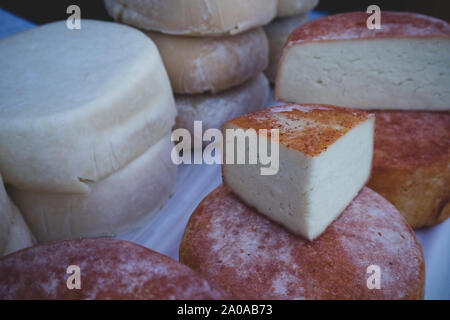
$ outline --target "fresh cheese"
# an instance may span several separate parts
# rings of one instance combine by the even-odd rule
[[[115,20],[144,29],[157,31],[168,34],[202,36],[234,35],[266,24],[276,16],[278,0],[188,0],[114,0],[105,0],[106,9]]]
[[[167,70],[174,92],[180,94],[209,93],[217,93],[241,84],[254,77],[265,69],[268,63],[269,50],[267,38],[262,28],[257,28],[248,32],[232,36],[214,38],[210,37],[206,38],[184,37],[167,35],[155,32],[145,32],[157,45]]]
[[[374,131],[374,117],[364,112],[330,106],[310,105],[290,105],[265,109],[230,121],[224,124],[223,128],[226,138],[228,129],[255,129],[279,129],[279,142],[272,142],[271,148],[277,144],[279,148],[279,171],[274,175],[261,175],[261,164],[224,164],[223,169],[224,182],[233,193],[250,206],[255,208],[262,214],[283,226],[295,234],[311,240],[319,236],[326,228],[348,205],[369,179],[372,163]],[[244,148],[247,159],[250,148]]]
[[[1,176],[0,177],[0,257],[21,249],[31,246],[35,243],[35,240],[17,207],[11,202],[5,190]]]
[[[152,218],[157,211],[161,208],[174,191],[177,181],[176,177],[177,167],[172,163],[170,155],[173,145],[170,139],[170,135],[167,135],[144,153],[126,166],[102,180],[89,184],[90,192],[86,194],[52,193],[23,191],[15,188],[11,188],[11,196],[22,212],[39,242],[55,241],[75,238],[107,236],[129,231]]]
[[[85,193],[89,191],[89,183],[101,180],[124,166],[143,153],[171,130],[176,116],[175,104],[168,77],[157,49],[150,39],[138,30],[113,23],[83,20],[81,30],[69,30],[63,21],[42,26],[0,41],[0,168],[5,182],[23,190]]]
[[[318,19],[304,25],[291,34],[283,52],[278,73],[275,94],[278,100],[295,103],[332,104],[353,108],[368,109],[435,110],[449,110],[450,86],[450,25],[444,21],[417,14],[382,11],[381,30],[369,30],[366,25],[368,14],[361,12],[341,14]]]
[[[277,15],[278,17],[282,17],[296,15],[303,14],[311,10],[319,4],[319,0],[278,0],[278,4]]]

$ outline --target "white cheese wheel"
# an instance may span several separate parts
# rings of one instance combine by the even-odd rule
[[[194,121],[202,121],[202,125],[203,131],[213,128],[220,129],[223,123],[229,120],[262,108],[266,103],[270,93],[270,89],[268,79],[261,73],[244,84],[219,94],[183,95],[175,95],[178,114],[175,127],[188,129],[194,135]]]
[[[31,246],[35,243],[35,240],[16,206],[10,200],[4,188],[2,178],[0,175],[0,256],[6,255],[15,251]]]
[[[166,136],[142,155],[124,167],[103,180],[90,184],[91,191],[86,194],[40,193],[24,191],[13,188],[11,190],[11,196],[22,212],[39,242],[44,242],[84,237],[90,237],[112,235],[128,231],[139,226],[153,216],[162,206],[173,192],[176,184],[176,167],[172,162],[170,157],[172,145],[170,137]]]
[[[264,27],[264,29],[268,38],[270,51],[269,61],[269,65],[265,71],[265,73],[271,83],[275,83],[279,63],[282,53],[283,49],[289,36],[295,29],[308,21],[308,18],[306,14],[296,16],[276,19],[268,25]]]
[[[303,14],[311,10],[317,6],[320,0],[278,0],[278,5],[277,16],[282,17],[296,15]]]
[[[215,93],[222,91],[243,83],[261,72],[267,67],[269,51],[267,38],[262,28],[258,28],[240,35],[216,38],[200,38],[172,36],[154,32],[145,32],[155,42],[160,52],[171,81],[173,92],[181,94],[189,94],[210,92]]]
[[[64,21],[42,26],[0,41],[0,170],[6,183],[27,191],[68,192],[85,193],[89,191],[89,182],[99,181],[122,167],[140,155],[170,131],[176,116],[176,110],[168,78],[156,46],[141,32],[129,27],[113,23],[83,20],[81,30],[69,30]]]
[[[276,15],[278,0],[272,0],[191,0],[187,1],[183,0],[105,0],[106,9],[115,20],[144,29],[158,31],[168,34],[202,36],[206,35],[213,36],[229,34],[237,34],[256,27],[264,25],[271,21]]]

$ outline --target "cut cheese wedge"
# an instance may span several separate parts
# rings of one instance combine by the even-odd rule
[[[4,188],[1,176],[0,177],[0,256],[5,255],[24,248],[31,246],[35,243],[35,238],[31,233],[21,214],[15,205],[10,200]]]
[[[142,155],[123,168],[117,171],[103,180],[90,184],[90,193],[84,194],[30,192],[11,188],[11,196],[22,212],[39,242],[56,241],[84,237],[90,237],[107,236],[129,231],[138,227],[153,217],[172,194],[175,188],[177,167],[172,163],[170,155],[173,144],[170,140],[170,136],[166,136]]]
[[[256,27],[264,25],[271,21],[276,16],[278,0],[187,0],[105,0],[106,9],[115,20],[144,29],[157,31],[168,34],[198,36],[234,35]]]
[[[374,131],[374,116],[364,112],[330,106],[310,105],[290,105],[270,108],[237,118],[224,124],[223,129],[228,142],[231,129],[279,129],[279,142],[271,142],[271,148],[279,146],[279,171],[274,175],[261,175],[261,164],[224,164],[223,169],[223,179],[228,188],[250,206],[255,208],[262,214],[283,226],[295,234],[311,240],[319,236],[326,228],[348,205],[369,179],[372,163]],[[245,148],[246,158],[249,158],[249,148]],[[261,157],[261,149],[257,155]]]
[[[450,25],[444,21],[418,14],[382,11],[381,30],[368,30],[366,23],[368,15],[362,12],[340,14],[315,20],[302,26],[292,33],[284,49],[278,72],[276,86],[276,99],[294,103],[333,104],[351,108],[366,109],[433,110],[449,110],[450,86]]]
[[[113,23],[83,20],[81,30],[69,30],[64,22],[57,22],[30,30],[0,41],[0,170],[6,183],[23,190],[42,192],[65,192],[88,193],[90,182],[99,181],[123,167],[143,153],[170,131],[175,121],[176,109],[170,83],[157,48],[148,37],[136,29]]]

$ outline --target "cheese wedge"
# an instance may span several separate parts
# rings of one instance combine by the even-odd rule
[[[223,128],[225,137],[229,139],[230,129],[279,129],[279,142],[272,142],[271,148],[279,146],[279,171],[274,175],[261,175],[261,164],[223,164],[223,179],[228,188],[250,206],[255,208],[262,214],[285,227],[293,233],[309,240],[313,240],[321,234],[326,228],[348,205],[369,179],[372,165],[374,130],[374,116],[364,112],[330,106],[310,105],[290,105],[270,108],[237,118],[224,124]],[[250,148],[245,148],[246,157],[248,157]],[[257,155],[261,156],[261,149]]]
[[[35,244],[35,240],[21,214],[15,205],[10,200],[4,188],[2,178],[0,175],[0,257],[21,249],[31,246]]]
[[[304,25],[292,33],[284,49],[278,72],[276,86],[276,99],[294,103],[333,104],[346,107],[364,109],[435,110],[449,110],[450,90],[450,25],[445,21],[417,14],[382,11],[381,16],[381,29],[369,30],[366,24],[369,16],[363,12],[341,14],[318,19]]]
[[[88,193],[90,182],[99,181],[123,167],[143,153],[170,131],[175,121],[176,108],[169,80],[157,49],[150,39],[138,30],[118,24],[83,19],[81,30],[69,30],[64,22],[58,22],[38,27],[0,41],[0,170],[6,183],[23,190],[32,191]]]
[[[139,28],[157,31],[168,34],[198,36],[234,35],[268,23],[276,16],[278,0],[163,0],[105,0],[105,6],[110,15],[117,21],[132,25]]]

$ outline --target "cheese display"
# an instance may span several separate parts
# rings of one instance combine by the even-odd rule
[[[175,128],[183,128],[187,129],[194,135],[194,121],[202,121],[203,131],[213,128],[220,129],[223,123],[234,118],[242,115],[262,108],[268,100],[270,91],[269,83],[265,75],[261,73],[254,78],[239,86],[215,95],[210,94],[190,95],[179,95],[175,96],[178,113]]]
[[[64,22],[52,23],[0,40],[0,131],[0,167],[5,183],[26,191],[88,193],[91,184],[107,177],[141,155],[170,131],[175,121],[176,109],[170,83],[156,47],[148,37],[136,29],[113,23],[84,20],[82,30],[69,30]]]
[[[450,113],[434,112],[410,112],[388,111],[375,111],[376,121],[374,159],[373,173],[368,186],[382,195],[393,204],[402,213],[413,228],[420,228],[432,226],[446,220],[450,215]]]
[[[157,211],[161,208],[175,189],[177,168],[171,161],[170,154],[173,146],[169,136],[166,136],[142,155],[135,159],[131,163],[102,180],[89,184],[90,192],[86,194],[52,193],[24,191],[11,187],[11,196],[22,212],[34,234],[40,242],[44,242],[84,237],[94,237],[112,235],[129,231],[152,218]]]
[[[17,207],[11,202],[4,188],[1,176],[0,177],[0,257],[21,249],[31,246],[35,243],[35,240]]]
[[[305,24],[292,33],[283,52],[277,77],[275,97],[279,100],[294,103],[307,103],[330,104],[359,109],[437,110],[449,110],[450,90],[450,25],[444,21],[419,14],[383,11],[381,29],[368,29],[366,23],[368,16],[365,12],[347,13],[324,17]]]
[[[228,141],[229,129],[247,129],[279,129],[279,142],[271,142],[279,147],[279,171],[273,175],[261,175],[261,164],[223,164],[223,179],[225,184],[248,205],[255,208],[262,214],[283,226],[295,234],[311,240],[319,236],[333,220],[340,215],[369,179],[372,163],[374,131],[374,117],[364,112],[330,106],[316,105],[291,105],[268,108],[237,118],[225,123],[223,127],[224,135]],[[245,148],[246,159],[250,157],[250,148]],[[252,139],[262,139],[257,136],[249,136],[250,144]]]
[[[277,15],[278,17],[282,17],[303,14],[311,10],[317,6],[320,0],[278,0],[278,4]]]
[[[173,91],[180,94],[208,93],[217,93],[243,83],[265,70],[267,66],[269,51],[267,38],[262,28],[257,28],[245,33],[233,36],[214,38],[200,38],[173,36],[152,32],[146,33],[156,44],[160,52],[170,79]]]
[[[113,18],[117,21],[132,25],[136,27],[148,30],[153,30],[168,34],[202,36],[234,35],[268,23],[274,18],[277,12],[278,0],[248,0],[244,1],[238,0],[191,0],[187,1],[181,0],[105,0],[106,9]]]
[[[220,290],[215,288],[194,271],[167,257],[139,245],[124,241],[101,239],[80,239],[36,246],[0,259],[0,299],[5,300],[15,299],[22,300],[175,300],[201,300],[224,299],[228,296]]]
[[[270,51],[269,62],[268,68],[265,71],[265,73],[271,82],[271,83],[275,83],[278,66],[282,53],[283,49],[290,34],[297,28],[308,21],[308,18],[306,14],[302,15],[284,18],[280,18],[275,20],[268,25],[264,27],[264,29],[268,38]]]
[[[220,186],[203,200],[191,217],[186,228],[180,247],[180,261],[203,275],[212,283],[230,293],[233,299],[265,300],[278,299],[331,299],[335,300],[382,299],[423,299],[425,274],[423,253],[415,235],[399,212],[385,199],[368,188],[364,188],[337,220],[333,222],[321,236],[312,242],[306,241],[289,233],[283,228],[265,218],[243,203],[224,187]],[[374,289],[373,282],[374,273],[372,268],[378,267],[380,286],[379,290]]]

